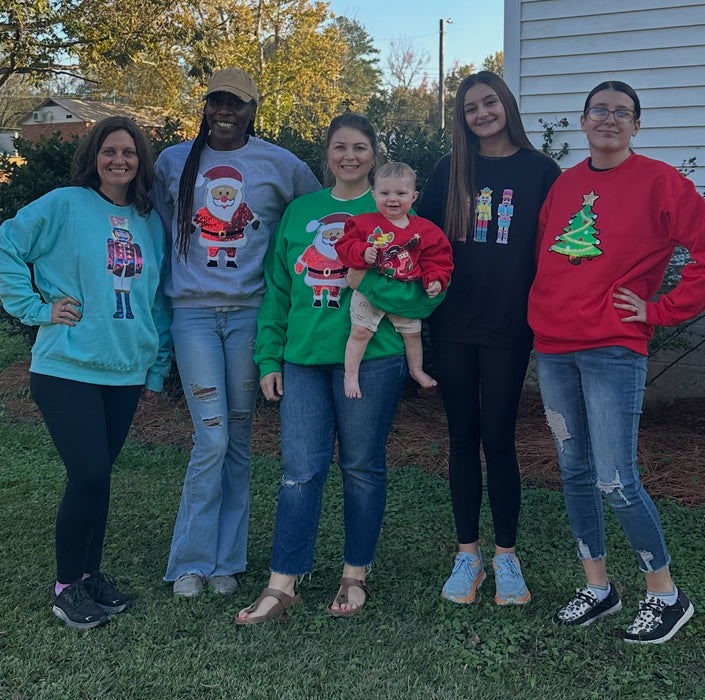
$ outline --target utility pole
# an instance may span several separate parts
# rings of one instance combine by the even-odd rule
[[[439,95],[438,99],[439,103],[439,122],[441,131],[445,128],[444,88],[444,55],[445,33],[445,23],[452,24],[452,19],[448,18],[439,20]]]

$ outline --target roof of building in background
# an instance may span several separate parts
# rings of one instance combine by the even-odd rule
[[[74,116],[76,120],[91,123],[95,123],[105,118],[113,116],[126,116],[132,118],[139,125],[143,127],[157,127],[163,125],[166,117],[164,113],[157,109],[148,107],[138,109],[126,104],[113,103],[72,98],[56,97],[45,99],[21,120],[22,125],[36,123],[35,113],[49,110],[53,107],[58,107]]]

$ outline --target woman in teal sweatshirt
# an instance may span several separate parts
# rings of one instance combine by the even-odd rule
[[[169,311],[159,288],[165,249],[163,226],[147,195],[153,178],[151,155],[144,136],[132,120],[114,116],[98,123],[81,143],[75,157],[71,187],[56,189],[28,205],[0,226],[0,297],[6,310],[27,325],[39,325],[30,368],[30,388],[66,468],[67,483],[56,521],[57,574],[52,611],[70,626],[86,630],[109,621],[108,612],[122,612],[133,600],[116,589],[112,580],[99,571],[109,503],[111,468],[123,445],[143,386],[150,390],[160,390],[170,362]],[[35,290],[28,264],[33,264]]]

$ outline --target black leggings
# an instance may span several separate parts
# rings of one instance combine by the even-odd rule
[[[57,582],[70,583],[84,574],[99,571],[110,497],[110,478],[112,466],[124,443],[140,396],[142,386],[111,386],[91,384],[39,374],[30,373],[30,391],[43,416],[53,441],[66,468],[67,484],[57,515],[55,535],[57,567]]]
[[[515,446],[515,431],[517,412],[530,351],[457,343],[433,342],[434,364],[447,417],[450,441],[449,472],[450,489],[458,541],[462,545],[479,540],[479,518],[483,487],[480,454],[480,443],[483,448],[486,463],[487,485],[495,532],[495,545],[508,549],[515,545],[521,495],[521,485]]]

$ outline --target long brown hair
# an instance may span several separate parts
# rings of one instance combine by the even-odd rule
[[[468,76],[460,83],[455,98],[449,187],[445,218],[445,232],[450,242],[466,239],[469,227],[474,218],[477,190],[476,173],[479,150],[479,139],[470,129],[466,123],[464,111],[464,98],[468,89],[479,83],[485,84],[495,91],[505,110],[507,133],[512,143],[520,148],[536,150],[529,140],[523,126],[515,98],[502,78],[489,71],[482,71]]]
[[[145,216],[153,209],[149,194],[154,178],[153,160],[150,147],[142,131],[134,121],[127,117],[115,116],[100,120],[81,141],[74,155],[71,174],[71,184],[75,186],[89,187],[98,190],[101,183],[97,168],[97,156],[106,138],[113,132],[123,130],[127,132],[133,139],[139,162],[136,175],[129,184],[127,194],[127,201],[134,205],[140,215]]]

